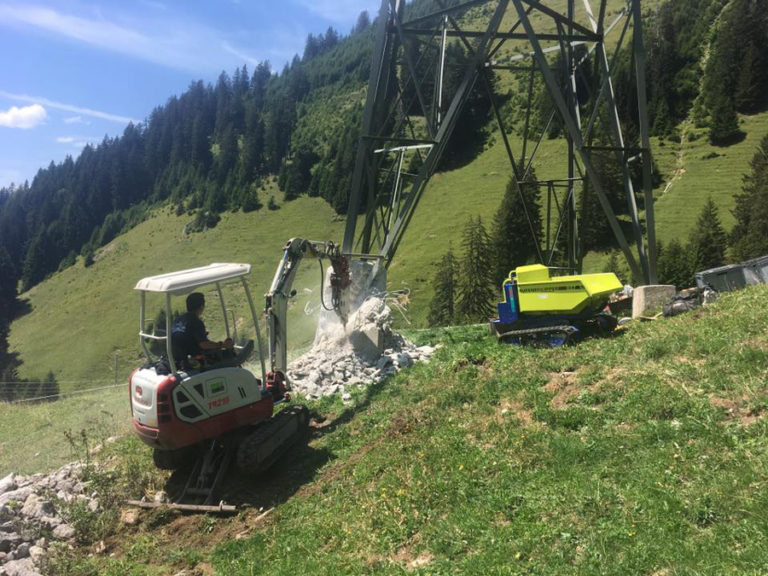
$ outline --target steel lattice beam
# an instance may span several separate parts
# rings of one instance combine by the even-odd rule
[[[403,0],[383,0],[378,20],[371,73],[349,204],[343,251],[378,259],[381,266],[388,268],[421,197],[444,152],[464,106],[474,89],[487,91],[509,157],[512,174],[521,184],[534,166],[539,147],[554,118],[558,118],[565,136],[562,175],[538,183],[547,186],[546,245],[539,248],[539,260],[550,265],[556,249],[564,251],[568,266],[580,271],[582,256],[576,198],[584,180],[588,180],[599,201],[608,224],[635,277],[646,283],[656,283],[656,257],[650,151],[645,85],[645,63],[640,16],[640,0],[612,0],[612,8],[621,3],[622,9],[611,23],[606,22],[608,0],[596,0],[597,10],[592,9],[592,0],[557,2],[542,0],[474,0],[455,2],[436,0],[437,7],[431,14],[410,18]],[[639,128],[639,144],[629,147],[625,141],[626,119],[621,117],[611,76],[630,26],[638,111],[634,122]],[[493,92],[491,76],[523,70],[530,73],[525,128],[515,135],[507,128]],[[602,174],[596,165],[596,154],[611,155],[620,168],[631,232],[628,239],[608,196]],[[459,41],[468,57],[458,85],[447,106],[442,106],[446,43]],[[534,75],[539,75],[555,109],[537,138],[529,134]],[[580,102],[576,82],[584,67],[595,64],[601,80],[588,110]],[[603,129],[608,143],[592,144],[597,125]],[[643,221],[634,190],[643,190],[645,216]],[[472,28],[460,25],[466,12],[472,11]],[[514,53],[505,57],[501,51],[514,42]],[[639,178],[630,163],[640,160]],[[586,53],[576,57],[576,46],[586,47]],[[418,169],[409,173],[407,155]],[[358,231],[358,214],[366,214]],[[513,140],[521,153],[515,158]]]

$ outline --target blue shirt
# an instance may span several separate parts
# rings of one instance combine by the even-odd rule
[[[203,353],[199,343],[208,340],[206,328],[202,320],[193,312],[189,312],[179,317],[174,324],[171,331],[173,353],[175,358],[184,358]]]

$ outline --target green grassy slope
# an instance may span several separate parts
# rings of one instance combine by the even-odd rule
[[[23,361],[21,377],[40,378],[52,369],[64,390],[90,387],[113,383],[115,378],[115,353],[119,356],[118,380],[125,383],[128,374],[139,363],[138,320],[139,297],[132,287],[141,277],[216,262],[246,262],[252,264],[251,287],[258,309],[263,307],[262,295],[267,291],[282,253],[281,248],[290,237],[299,236],[315,239],[340,239],[343,233],[343,225],[323,200],[302,198],[276,211],[263,210],[248,214],[224,214],[218,226],[202,233],[184,236],[183,229],[190,216],[177,217],[164,210],[116,240],[100,252],[94,265],[85,269],[81,261],[22,295],[33,311],[13,322],[10,337],[11,350],[19,353]],[[295,286],[300,290],[305,284],[313,287],[319,284],[319,272],[315,264],[305,267]],[[294,316],[298,321],[304,303],[300,298]],[[303,335],[297,345],[306,344],[307,336]]]
[[[131,288],[138,278],[157,272],[225,260],[243,260],[254,264],[255,295],[261,295],[271,277],[283,242],[295,234],[311,238],[341,240],[343,225],[321,201],[303,198],[276,212],[262,211],[249,214],[226,214],[216,229],[184,238],[180,232],[188,217],[177,218],[164,211],[114,242],[101,253],[96,265],[86,270],[81,264],[57,274],[23,295],[33,311],[12,323],[10,349],[19,353],[23,361],[21,377],[42,378],[52,370],[65,390],[105,384],[114,381],[116,354],[119,362],[118,378],[123,378],[136,362],[138,347],[136,341],[136,299]],[[435,175],[426,191],[390,270],[390,288],[411,290],[410,316],[414,326],[423,326],[432,292],[430,285],[436,265],[450,244],[458,254],[464,224],[470,214],[480,214],[489,228],[511,172],[500,136],[494,131],[487,148],[474,162],[460,169]],[[702,129],[688,129],[682,144],[654,142],[654,154],[664,181],[657,191],[657,235],[663,242],[675,237],[684,239],[694,226],[698,211],[710,195],[717,201],[726,230],[733,224],[730,210],[755,147],[768,128],[768,113],[742,118],[742,127],[748,136],[743,142],[723,149],[709,145]],[[544,140],[535,165],[540,179],[563,177],[556,170],[564,153],[561,141]],[[311,125],[326,126],[339,120],[325,117],[322,122],[315,117],[327,115],[327,101],[313,103],[306,111]],[[596,254],[586,257],[587,271],[601,269],[606,259]],[[625,5],[618,0],[607,3],[609,15]],[[512,41],[499,54],[513,54],[520,46]],[[514,153],[519,156],[519,143],[513,140]],[[653,9],[658,2],[648,2],[645,10]],[[306,345],[306,336],[296,345]],[[273,188],[268,193],[281,194]]]
[[[510,174],[509,161],[503,145],[500,141],[488,149],[470,164],[458,170],[436,174],[427,187],[389,270],[390,287],[396,290],[410,288],[412,319],[416,325],[424,325],[432,292],[431,285],[438,262],[450,246],[457,257],[461,252],[462,232],[470,216],[480,215],[487,230],[490,230],[492,218],[503,196]]]
[[[86,430],[91,448],[111,437],[127,435],[131,429],[131,416],[126,385],[114,387],[49,403],[12,405],[0,402],[0,478],[10,473],[29,474],[56,469],[70,461],[76,460],[81,454],[75,448],[81,440],[81,431]],[[74,440],[74,444],[68,439],[67,434]]]
[[[264,293],[273,276],[283,243],[292,236],[340,240],[343,234],[343,223],[322,200],[302,198],[272,212],[265,209],[251,214],[226,214],[216,228],[184,238],[182,230],[189,217],[175,217],[165,210],[115,241],[102,252],[94,266],[86,269],[81,264],[55,275],[22,296],[33,310],[13,323],[10,338],[11,349],[20,353],[24,363],[21,376],[39,379],[52,369],[65,390],[113,383],[115,354],[119,356],[118,377],[123,381],[138,359],[137,324],[138,299],[132,288],[136,280],[146,275],[218,261],[244,261],[253,264],[252,280],[256,297]],[[389,288],[411,290],[410,319],[415,326],[423,326],[432,292],[431,285],[438,261],[450,245],[459,254],[462,230],[469,216],[480,214],[488,227],[501,199],[510,174],[507,156],[498,134],[494,134],[486,151],[466,167],[435,175],[424,194],[389,272]],[[762,135],[768,131],[768,113],[743,118],[742,125],[748,137],[741,143],[725,148],[712,147],[698,130],[680,145],[668,141],[662,146],[655,144],[655,155],[664,181],[657,191],[658,236],[663,242],[675,237],[685,239],[695,225],[700,207],[710,195],[718,203],[726,230],[732,225],[733,194],[740,190],[742,177]],[[558,177],[550,166],[560,166],[561,141],[544,141],[537,157],[539,178]],[[299,300],[292,322],[302,323],[302,338],[291,343],[299,347],[307,345],[311,321],[300,314],[305,302]],[[297,287],[318,285],[316,265],[304,267]],[[602,259],[593,257],[586,260],[590,272],[602,268]]]
[[[501,347],[479,331],[435,334],[448,343],[431,366],[420,366],[398,377],[393,384],[370,391],[370,404],[359,408],[352,419],[321,438],[313,448],[330,451],[332,462],[305,493],[281,507],[268,525],[256,530],[252,540],[224,545],[215,556],[220,573],[284,574],[302,572],[350,574],[514,574],[745,573],[765,566],[768,459],[765,442],[766,362],[768,358],[768,322],[758,310],[768,305],[768,288],[725,297],[716,309],[650,325],[639,325],[614,340],[595,340],[567,350],[536,350]]]
[[[627,574],[759,574],[768,562],[768,456],[766,406],[768,351],[768,286],[724,295],[715,305],[680,317],[636,324],[611,339],[594,339],[563,349],[534,349],[499,345],[482,327],[424,331],[411,335],[421,341],[444,343],[430,364],[419,365],[355,397],[352,406],[326,400],[313,407],[325,421],[314,429],[312,441],[260,480],[233,478],[224,497],[246,507],[236,518],[220,519],[149,513],[129,532],[95,535],[107,541],[110,554],[88,558],[82,549],[73,551],[67,574],[164,574],[213,566],[219,574]],[[265,519],[259,508],[275,508]],[[137,452],[126,440],[125,452]]]
[[[470,215],[481,215],[486,226],[490,229],[492,217],[502,198],[510,173],[509,163],[501,140],[496,133],[492,145],[472,163],[458,170],[436,174],[427,188],[390,269],[390,282],[393,289],[407,287],[411,290],[412,318],[416,325],[424,325],[432,293],[431,283],[441,256],[452,246],[456,255],[460,253],[462,231]],[[742,118],[741,126],[747,136],[742,142],[728,147],[717,147],[709,143],[704,129],[689,129],[689,134],[682,143],[653,141],[654,157],[663,180],[655,192],[656,198],[657,237],[664,243],[676,238],[684,243],[695,226],[702,207],[711,196],[718,206],[723,227],[729,232],[734,223],[731,211],[734,205],[733,196],[741,190],[742,178],[749,170],[749,163],[761,139],[768,131],[768,112]],[[565,153],[561,141],[544,140],[536,158],[537,176],[541,179],[564,177],[556,171],[561,168],[561,155]],[[601,271],[606,259],[596,255],[589,255],[585,260],[585,271]],[[519,144],[513,140],[513,152],[519,157]]]
[[[685,128],[686,136],[681,144],[666,141],[663,146],[654,143],[654,157],[665,182],[656,191],[657,232],[661,241],[666,242],[674,238],[684,241],[695,226],[697,217],[710,196],[718,206],[721,220],[726,230],[730,230],[735,222],[731,213],[734,206],[734,194],[740,192],[742,185],[742,177],[749,172],[749,164],[761,140],[768,132],[768,112],[756,115],[740,117],[740,128],[747,136],[742,142],[726,147],[713,146],[708,142],[707,129]]]

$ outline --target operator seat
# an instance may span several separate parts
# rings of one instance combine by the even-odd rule
[[[232,355],[225,355],[219,359],[216,360],[214,364],[208,367],[214,368],[227,367],[236,367],[243,364],[253,351],[255,345],[253,340],[249,339],[237,353]]]

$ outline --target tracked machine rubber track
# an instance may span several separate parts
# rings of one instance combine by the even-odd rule
[[[579,332],[576,327],[569,325],[560,325],[529,329],[511,330],[497,334],[497,338],[503,342],[511,342],[517,339],[521,343],[530,344],[534,346],[542,346],[555,347],[565,345],[571,337]]]
[[[250,474],[258,474],[270,467],[286,450],[306,435],[309,423],[309,412],[305,406],[295,405],[288,407],[268,421],[260,425],[257,429],[240,440],[236,455],[236,463],[239,470]]]
[[[186,511],[216,513],[233,513],[237,510],[235,506],[228,505],[221,501],[217,502],[219,489],[234,458],[239,470],[249,475],[256,475],[262,473],[275,463],[285,452],[299,441],[306,438],[309,422],[309,412],[305,406],[295,405],[286,408],[274,417],[260,425],[252,432],[244,435],[232,434],[225,438],[212,440],[199,450],[183,490],[172,502],[156,502],[128,501],[129,504],[145,508],[154,508],[162,506]]]

